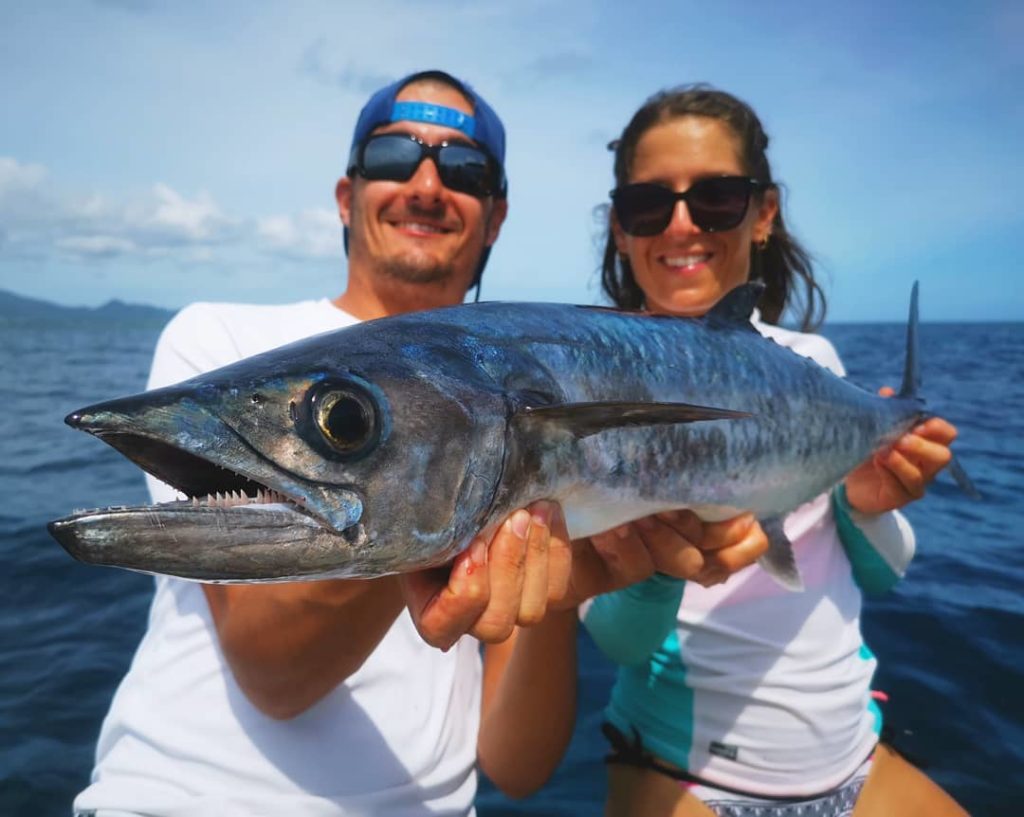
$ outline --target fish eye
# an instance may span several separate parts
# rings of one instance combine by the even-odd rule
[[[336,383],[324,384],[313,393],[311,401],[313,418],[316,426],[323,438],[334,451],[347,458],[357,457],[367,452],[376,442],[379,436],[379,423],[375,404],[371,397],[358,387]]]

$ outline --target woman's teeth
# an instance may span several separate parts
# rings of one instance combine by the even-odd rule
[[[667,256],[663,258],[663,262],[669,267],[682,268],[693,266],[702,263],[706,263],[711,257],[710,253],[702,253],[700,254],[694,254],[675,256]]]

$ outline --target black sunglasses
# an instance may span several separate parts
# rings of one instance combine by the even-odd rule
[[[621,186],[610,193],[619,224],[626,233],[638,237],[654,236],[664,231],[670,224],[677,201],[685,201],[692,221],[701,231],[712,232],[733,229],[741,223],[747,213],[752,195],[755,191],[774,187],[771,183],[740,176],[717,176],[698,180],[686,190],[678,193],[663,185],[654,183],[637,183]]]
[[[349,174],[356,170],[366,180],[408,182],[424,159],[433,159],[443,185],[451,190],[480,198],[505,195],[505,181],[502,169],[486,152],[470,144],[443,142],[437,145],[430,145],[410,134],[389,133],[370,136],[353,152],[348,169]]]

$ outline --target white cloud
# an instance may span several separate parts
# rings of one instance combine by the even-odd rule
[[[312,208],[300,212],[297,216],[277,215],[261,219],[257,222],[256,233],[267,250],[291,257],[308,258],[329,258],[338,257],[342,249],[340,220],[337,212],[323,208]]]
[[[238,224],[238,220],[227,217],[207,193],[201,191],[196,198],[189,200],[165,184],[159,183],[153,187],[151,198],[144,202],[140,211],[129,212],[129,225],[132,218],[138,218],[138,227],[187,242],[207,243],[220,241]]]
[[[17,191],[37,188],[45,178],[46,170],[42,165],[34,164],[21,164],[9,157],[0,157],[0,198]]]
[[[107,258],[135,252],[139,250],[138,246],[128,239],[107,235],[88,235],[86,236],[70,236],[58,238],[55,242],[56,248],[73,257],[84,258],[88,257],[97,258]]]
[[[96,261],[125,257],[164,258],[188,263],[216,261],[223,254],[240,249],[298,260],[339,257],[341,246],[338,214],[328,209],[306,209],[294,215],[285,214],[262,218],[227,213],[207,190],[188,196],[165,183],[155,183],[149,191],[131,198],[120,199],[96,192],[80,195],[61,188],[43,165],[21,163],[11,157],[0,157],[0,259],[57,255],[63,258]]]

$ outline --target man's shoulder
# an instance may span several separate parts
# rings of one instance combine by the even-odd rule
[[[172,334],[183,333],[190,337],[206,334],[211,331],[222,332],[231,337],[252,335],[284,338],[283,342],[328,330],[343,327],[355,321],[351,316],[336,307],[327,298],[280,304],[267,304],[220,302],[195,302],[183,308],[171,320],[166,331]]]
[[[313,314],[323,313],[334,308],[326,298],[285,303],[266,304],[234,302],[194,302],[181,309],[172,320],[190,321],[215,319],[222,322],[249,322],[278,320],[292,318],[300,319]]]
[[[351,316],[334,306],[330,300],[324,299],[283,304],[264,304],[213,302],[195,302],[180,310],[165,327],[157,344],[151,385],[165,385],[233,362],[240,359],[317,334],[342,328],[356,321]]]

